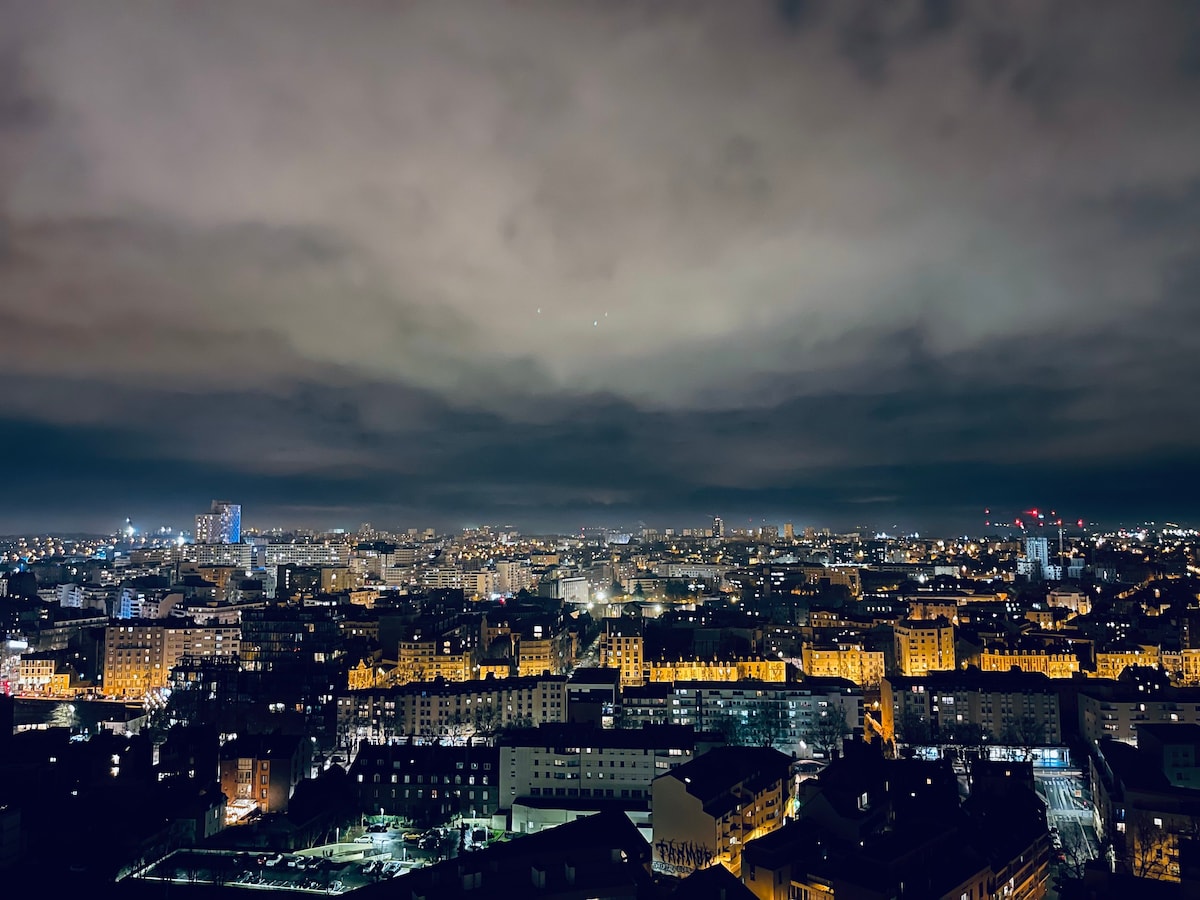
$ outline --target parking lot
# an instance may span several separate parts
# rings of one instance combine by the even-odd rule
[[[416,829],[378,822],[354,827],[342,836],[341,842],[294,852],[256,851],[178,850],[131,876],[143,880],[242,887],[250,889],[288,890],[311,893],[338,894],[397,877],[408,871],[459,854],[461,839],[467,852],[485,846],[492,836],[487,828],[471,828],[464,835],[455,827]]]
[[[139,879],[186,883],[237,886],[253,889],[287,890],[327,894],[338,894],[400,875],[405,869],[404,864],[387,859],[341,859],[330,850],[330,855],[313,855],[313,850],[302,853],[263,853],[181,850],[171,854],[137,875]]]
[[[369,824],[352,840],[363,845],[370,845],[398,860],[430,861],[456,856],[460,849],[470,851],[486,845],[492,838],[490,829],[480,826],[469,828],[462,834],[457,827],[449,826],[425,829],[400,827],[395,825]]]

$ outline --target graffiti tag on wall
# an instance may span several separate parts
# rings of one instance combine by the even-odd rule
[[[715,857],[713,850],[707,846],[693,841],[679,842],[661,839],[655,843],[655,855],[654,870],[669,874],[686,874],[693,870],[706,867],[712,863]]]

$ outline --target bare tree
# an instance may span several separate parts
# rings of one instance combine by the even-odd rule
[[[705,725],[706,730],[719,734],[726,745],[744,745],[748,743],[745,729],[743,729],[741,719],[735,712],[727,710],[710,718]]]
[[[473,717],[465,717],[459,713],[444,721],[439,730],[439,736],[456,741],[472,738],[477,731]]]
[[[1044,722],[1038,717],[1030,713],[1023,714],[1009,717],[1005,722],[1001,731],[1001,739],[1004,743],[1021,749],[1026,761],[1033,759],[1033,749],[1045,742],[1046,735]]]
[[[783,702],[772,701],[760,704],[751,713],[746,727],[742,729],[745,738],[744,742],[753,746],[774,747],[788,743],[791,722],[787,714],[787,708]]]
[[[1173,844],[1177,837],[1164,828],[1163,820],[1144,810],[1135,810],[1127,817],[1125,831],[1123,860],[1130,873],[1140,878],[1161,879],[1168,875]]]
[[[1074,879],[1082,879],[1085,866],[1093,857],[1086,841],[1077,830],[1073,830],[1064,835],[1062,850],[1063,858],[1062,863],[1067,872],[1068,876]]]
[[[931,742],[931,729],[929,721],[923,716],[911,708],[905,708],[895,723],[896,737],[898,741],[910,745],[925,745]]]
[[[494,707],[490,706],[485,707],[481,706],[476,708],[473,719],[476,734],[483,737],[493,737],[500,725],[501,719]]]
[[[806,731],[806,741],[828,758],[833,758],[840,754],[845,736],[850,731],[844,705],[839,703],[821,710],[820,714],[812,719]]]
[[[198,881],[203,870],[202,861],[195,853],[187,853],[185,868],[186,878],[189,883],[194,883]]]
[[[942,741],[957,748],[961,751],[962,761],[970,779],[973,761],[982,758],[986,755],[987,733],[981,724],[968,721],[947,723],[942,729]]]

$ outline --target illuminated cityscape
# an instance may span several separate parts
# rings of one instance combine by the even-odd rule
[[[529,838],[607,816],[606,841],[581,851],[565,836],[559,852],[617,884],[656,892],[699,889],[714,865],[756,896],[888,890],[919,877],[923,892],[1032,897],[1091,870],[1179,884],[1195,819],[1188,805],[1200,732],[1199,531],[1170,523],[1066,525],[1029,511],[976,536],[895,535],[798,525],[584,528],[573,534],[525,534],[511,524],[460,529],[243,530],[238,542],[202,542],[169,528],[94,536],[4,538],[0,604],[7,636],[0,670],[10,779],[3,835],[10,866],[31,855],[30,838],[63,817],[82,822],[115,796],[155,812],[121,828],[121,841],[71,850],[76,879],[139,891],[160,883],[367,893],[394,879],[494,878],[535,850]],[[570,894],[559,870],[536,870],[530,889]],[[613,863],[607,840],[627,854]]]
[[[378,0],[0,1],[0,881],[10,897],[248,898],[256,893],[415,900],[1189,900],[1200,895],[1200,10],[1196,0],[992,3],[987,0]]]

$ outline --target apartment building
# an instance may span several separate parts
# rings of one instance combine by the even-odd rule
[[[1063,733],[1059,694],[1053,682],[1045,674],[1020,672],[984,672],[971,668],[952,672],[933,672],[918,678],[891,676],[883,680],[881,687],[881,725],[885,738],[908,744],[935,743],[950,739],[959,724],[979,725],[989,744],[1033,749],[1063,745]]]
[[[495,747],[470,741],[460,746],[406,743],[400,744],[366,744],[361,746],[349,774],[357,794],[360,808],[407,819],[422,827],[439,825],[459,817],[470,820],[489,819],[497,811],[499,798],[499,753]]]
[[[635,728],[653,724],[691,725],[699,729],[721,733],[738,741],[772,746],[802,759],[827,755],[836,748],[837,739],[844,739],[861,730],[864,724],[862,691],[850,682],[839,679],[809,679],[799,684],[778,684],[763,682],[683,682],[672,684],[649,684],[639,688],[627,688],[622,691],[619,719],[624,727]],[[831,721],[844,721],[844,729],[837,736],[820,720],[831,717]]]
[[[566,676],[544,676],[535,678],[488,679],[457,682],[412,683],[392,688],[346,692],[337,698],[337,732],[339,746],[352,747],[364,742],[381,743],[414,737],[426,739],[457,738],[492,734],[499,728],[567,721]]]
[[[802,669],[806,676],[814,678],[838,678],[845,679],[860,687],[877,688],[885,674],[885,653],[880,650],[869,650],[861,644],[814,645],[805,643],[801,652]]]
[[[128,621],[105,628],[105,650],[102,681],[104,693],[110,696],[140,698],[150,691],[167,686],[170,671],[184,656],[233,658],[238,655],[241,644],[241,629],[235,625],[185,625],[155,621]]]
[[[1135,685],[1112,681],[1089,681],[1087,687],[1079,691],[1078,699],[1079,729],[1082,737],[1089,745],[1106,738],[1137,746],[1138,727],[1144,725],[1200,724],[1200,687],[1167,688],[1149,694]]]
[[[620,672],[621,686],[640,686],[645,682],[643,637],[639,623],[608,619],[605,623],[605,628],[599,639],[599,666],[616,669]]]
[[[1141,646],[1134,648],[1112,648],[1105,650],[1097,649],[1095,653],[1095,678],[1116,680],[1126,668],[1133,666],[1158,668],[1160,664],[1160,649],[1156,646]]]
[[[291,796],[308,767],[309,740],[300,736],[272,735],[254,735],[239,738],[224,745],[219,754],[219,775],[221,788],[232,808],[240,801],[244,804],[254,803],[263,814],[285,812]]]
[[[929,620],[907,619],[896,623],[894,627],[894,640],[896,664],[899,673],[908,676],[920,676],[929,672],[952,670],[956,667],[953,623],[944,617],[940,616]]]
[[[1200,803],[1196,788],[1200,783],[1197,754],[1200,749],[1200,726],[1144,724],[1140,726],[1136,747],[1118,740],[1101,739],[1090,759],[1089,775],[1095,806],[1099,839],[1112,844],[1115,869],[1141,879],[1180,882],[1182,870],[1181,852],[1185,845],[1194,845],[1195,835],[1200,833]]]
[[[789,794],[790,756],[767,747],[718,747],[656,778],[652,784],[653,855],[652,864],[654,871],[680,877],[718,862],[738,877],[741,873],[741,853],[745,844],[783,825]]]
[[[397,679],[401,682],[426,682],[441,679],[448,681],[467,681],[474,677],[474,654],[459,639],[435,637],[426,639],[419,638],[400,641],[398,646],[397,665]]]
[[[650,683],[690,681],[720,681],[733,682],[751,680],[781,683],[787,681],[787,662],[781,659],[767,659],[758,657],[722,660],[693,658],[670,661],[666,660],[650,661],[645,667],[647,679]]]
[[[1078,656],[1072,652],[1033,648],[1010,649],[1006,647],[986,647],[980,652],[979,667],[984,672],[1006,672],[1014,668],[1024,671],[1044,674],[1053,679],[1068,679],[1081,670],[1080,662]]]
[[[649,808],[652,781],[658,776],[688,762],[714,745],[714,738],[689,726],[663,725],[632,729],[600,729],[593,726],[567,723],[546,725],[507,734],[499,741],[501,804],[505,808],[522,799],[551,799],[558,802],[613,800]]]

